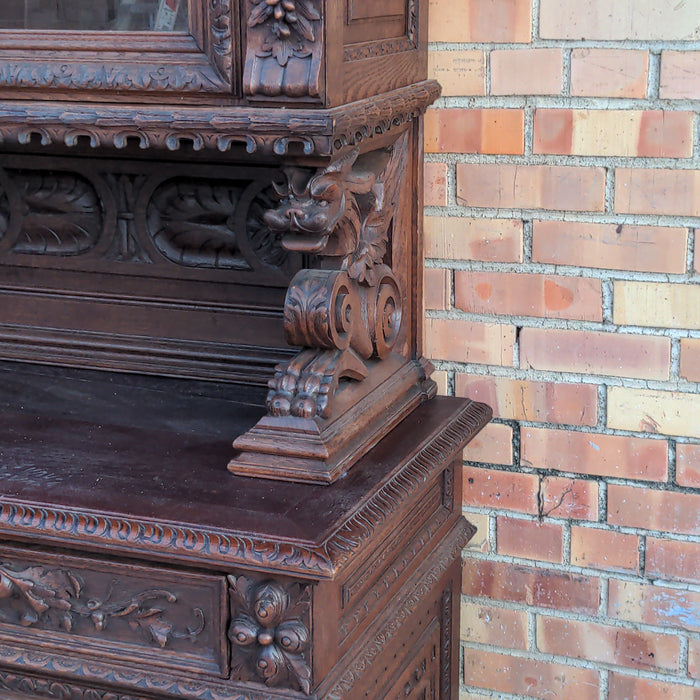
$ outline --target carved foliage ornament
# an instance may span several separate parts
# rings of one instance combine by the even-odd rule
[[[23,626],[44,629],[57,629],[70,633],[79,619],[89,619],[97,632],[104,631],[111,620],[121,619],[127,622],[132,630],[141,630],[148,641],[164,649],[172,638],[195,639],[204,629],[205,623],[203,611],[197,607],[194,611],[198,623],[185,631],[178,631],[168,620],[167,609],[161,605],[177,603],[177,597],[170,592],[158,589],[149,589],[136,594],[114,597],[114,583],[102,598],[88,597],[84,594],[84,584],[80,577],[66,569],[51,569],[39,566],[32,566],[20,569],[0,564],[0,620],[16,621]]]
[[[275,581],[256,582],[244,576],[229,576],[232,620],[229,631],[229,637],[232,643],[232,677],[237,680],[260,679],[270,686],[290,685],[301,690],[308,696],[311,691],[311,671],[309,661],[310,634],[308,624],[310,601],[308,588],[297,584],[284,585]]]
[[[320,256],[322,269],[302,270],[294,277],[288,291],[284,310],[285,332],[288,343],[306,348],[291,361],[278,366],[268,394],[268,409],[271,415],[331,418],[332,399],[341,378],[360,380],[368,376],[367,359],[388,357],[397,341],[402,320],[402,297],[397,280],[389,266],[384,263],[398,192],[398,185],[407,160],[407,138],[404,134],[389,151],[373,152],[361,158],[357,149],[314,175],[296,167],[285,169],[286,182],[275,185],[280,206],[267,212],[264,218],[271,230],[279,232],[282,246],[287,250]]]

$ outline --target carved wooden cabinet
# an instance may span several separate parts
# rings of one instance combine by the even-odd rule
[[[426,2],[411,0],[5,0],[0,5],[0,539],[0,693],[3,698],[206,699],[456,697],[460,551],[472,532],[461,516],[460,451],[491,416],[482,404],[438,398],[421,353],[422,114],[440,90],[426,78]]]

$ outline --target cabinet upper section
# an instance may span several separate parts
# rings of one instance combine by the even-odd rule
[[[410,85],[426,78],[426,50],[427,0],[2,0],[0,7],[0,99],[89,101],[197,105],[324,108],[345,104]]]

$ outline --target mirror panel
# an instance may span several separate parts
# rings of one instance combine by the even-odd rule
[[[40,30],[100,31],[187,31],[187,0],[0,0],[0,29],[15,30],[29,29]]]

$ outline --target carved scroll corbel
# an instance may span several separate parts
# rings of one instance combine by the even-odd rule
[[[356,150],[314,174],[295,167],[285,170],[286,181],[276,187],[279,206],[265,213],[266,224],[281,236],[282,246],[288,250],[318,256],[320,269],[302,269],[291,282],[284,306],[285,335],[289,344],[304,348],[294,359],[278,366],[270,385],[267,404],[270,415],[331,418],[333,397],[341,379],[362,380],[369,375],[367,360],[385,358],[390,354],[398,338],[402,320],[402,297],[397,280],[390,267],[384,263],[397,196],[400,175],[406,164],[407,148],[405,135],[388,151],[374,152],[361,157]]]

